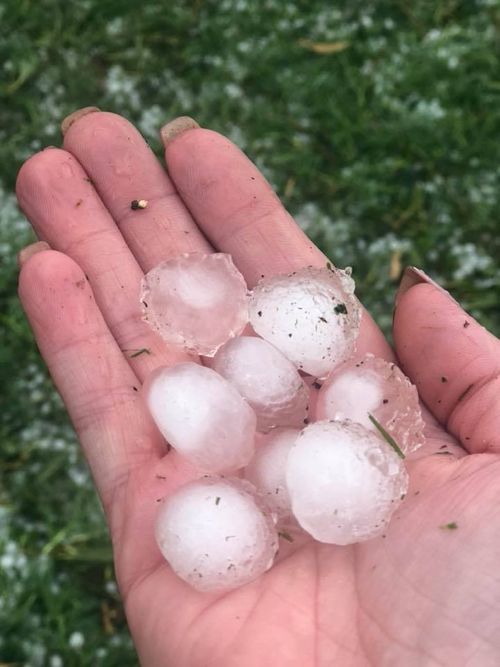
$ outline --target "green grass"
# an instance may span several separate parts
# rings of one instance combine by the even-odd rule
[[[16,299],[15,252],[32,238],[11,197],[16,173],[25,158],[47,144],[60,144],[58,125],[63,116],[78,107],[92,104],[123,114],[137,124],[155,149],[160,150],[156,131],[163,122],[182,113],[230,136],[258,163],[307,232],[339,266],[353,265],[359,294],[386,332],[390,328],[393,295],[402,265],[414,264],[427,270],[493,332],[500,333],[500,271],[494,259],[499,257],[500,166],[498,143],[500,132],[500,4],[499,0],[343,1],[328,4],[321,0],[257,0],[131,3],[113,1],[5,0],[0,6],[0,263],[1,380],[0,467],[0,662],[36,665],[74,665],[136,665],[113,580],[110,552],[101,514],[59,399],[53,393]],[[337,44],[335,53],[319,54],[317,44]]]

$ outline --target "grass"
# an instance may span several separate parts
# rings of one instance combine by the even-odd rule
[[[12,196],[16,173],[25,158],[45,145],[60,143],[58,125],[63,116],[78,107],[92,104],[121,113],[137,124],[156,151],[160,124],[179,114],[193,115],[201,124],[228,134],[263,169],[291,212],[338,266],[352,265],[360,296],[386,332],[390,329],[393,293],[405,264],[422,266],[493,332],[500,333],[500,271],[494,260],[500,256],[498,219],[500,184],[498,141],[500,134],[500,1],[494,0],[351,1],[293,0],[184,1],[168,4],[87,0],[71,3],[54,0],[5,0],[0,7],[0,256],[1,387],[0,472],[0,662],[18,665],[136,665],[113,577],[110,549],[99,507],[59,399],[51,389],[16,298],[15,252],[32,238]]]

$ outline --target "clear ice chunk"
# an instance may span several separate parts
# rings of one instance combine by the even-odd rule
[[[292,429],[282,428],[271,431],[263,440],[262,444],[258,446],[253,458],[244,471],[245,478],[251,482],[264,497],[269,507],[276,515],[279,521],[291,516],[291,504],[285,478],[287,461],[290,450],[300,433],[300,429]]]
[[[318,541],[332,544],[345,545],[370,539],[382,533],[391,516],[402,500],[407,489],[408,477],[402,460],[390,446],[378,436],[361,425],[347,421],[320,421],[306,427],[301,433],[289,452],[286,471],[286,481],[294,514],[300,525]]]
[[[165,341],[203,355],[212,356],[222,344],[243,330],[248,320],[248,295],[245,280],[233,263],[230,255],[222,253],[205,254],[197,253],[187,253],[161,263],[148,272],[142,280],[140,297],[143,308],[143,319],[151,325]]]
[[[212,370],[191,362],[186,362],[170,367],[159,368],[148,377],[143,390],[148,408],[158,428],[169,444],[194,465],[208,472],[223,472],[237,469],[246,465],[252,457],[255,449],[256,417],[254,411],[229,382]]]
[[[156,540],[163,555],[177,575],[197,590],[205,592],[220,592],[241,586],[257,578],[271,567],[278,547],[278,538],[273,517],[256,495],[254,487],[247,482],[234,478],[205,477],[182,486],[162,503],[156,522]]]
[[[354,282],[348,272],[337,269],[308,267],[288,275],[280,275],[260,281],[251,294],[249,306],[250,321],[256,333],[276,347],[301,370],[316,377],[323,378],[335,367],[352,356],[359,330],[361,312],[359,303],[354,296]]]
[[[368,429],[377,432],[376,428],[369,418],[370,413],[395,440],[403,452],[408,453],[418,448],[424,441],[423,429],[424,425],[419,404],[417,389],[395,364],[369,354],[363,358],[350,360],[332,372],[324,382],[319,392],[316,405],[316,419],[348,419],[360,423]]]
[[[241,336],[232,339],[219,349],[213,360],[209,361],[210,367],[232,383],[253,408],[257,416],[257,427],[259,431],[266,432],[273,427],[282,426],[294,426],[302,428],[308,406],[309,390],[294,365],[271,344],[260,338],[249,336]]]

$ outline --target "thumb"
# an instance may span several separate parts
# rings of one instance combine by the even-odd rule
[[[403,369],[418,389],[421,398],[430,410],[447,429],[460,440],[465,449],[472,453],[487,452],[500,452],[500,341],[468,315],[452,297],[420,271],[408,268],[396,299],[393,329],[396,353]]]

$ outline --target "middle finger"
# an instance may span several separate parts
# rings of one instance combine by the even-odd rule
[[[116,341],[139,378],[143,379],[152,370],[160,365],[168,365],[185,359],[186,355],[179,349],[165,344],[155,332],[143,321],[139,301],[140,283],[143,276],[143,271],[92,185],[87,174],[74,156],[63,150],[51,148],[34,155],[22,166],[17,181],[17,194],[21,206],[39,237],[47,241],[53,249],[61,251],[77,262],[91,283],[95,298],[101,312]]]
[[[113,218],[140,266],[147,271],[160,262],[184,252],[210,252],[212,248],[196,224],[176,190],[171,180],[138,130],[126,119],[114,113],[97,111],[76,117],[64,134],[64,148],[75,156],[85,169],[100,197]],[[133,210],[132,201],[143,200],[147,202],[146,208]],[[68,119],[61,126],[66,127]]]

